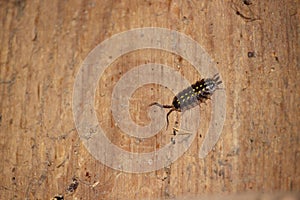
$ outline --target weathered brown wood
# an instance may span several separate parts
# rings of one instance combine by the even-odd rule
[[[253,0],[212,1],[79,1],[32,1],[12,0],[0,2],[0,133],[0,156],[2,160],[0,167],[0,199],[49,199],[57,194],[63,194],[66,199],[158,199],[217,194],[231,194],[249,192],[292,192],[300,190],[300,91],[299,4],[298,0],[267,0],[263,1]],[[73,85],[80,66],[87,55],[97,44],[115,34],[135,28],[152,26],[177,30],[189,36],[201,44],[215,61],[226,86],[227,104],[225,125],[220,139],[212,152],[204,159],[198,159],[198,152],[205,136],[201,134],[207,130],[209,122],[210,103],[201,107],[201,115],[203,122],[197,134],[197,138],[187,152],[170,166],[155,172],[134,174],[117,171],[105,166],[91,156],[80,140],[73,121],[72,106]],[[200,77],[187,61],[169,52],[148,49],[129,53],[116,60],[99,80],[95,103],[98,117],[112,142],[126,150],[136,152],[152,152],[169,142],[171,136],[163,133],[139,143],[115,127],[109,110],[112,88],[124,73],[135,66],[146,63],[160,63],[168,65],[176,69],[192,83]],[[136,91],[131,101],[131,116],[136,123],[144,125],[150,122],[146,112],[148,103],[156,101],[170,103],[173,95],[168,89],[154,85],[148,85]],[[75,176],[80,183],[74,192],[65,192]],[[172,114],[171,123],[179,118],[179,114]]]

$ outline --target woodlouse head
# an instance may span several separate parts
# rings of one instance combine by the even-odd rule
[[[204,94],[209,95],[211,95],[216,91],[214,90],[221,89],[217,86],[219,85],[223,82],[220,80],[219,81],[220,78],[218,74],[217,74],[212,78],[205,79],[204,84],[204,88],[203,86],[204,92],[203,90]]]

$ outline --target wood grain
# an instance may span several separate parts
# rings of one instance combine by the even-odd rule
[[[202,195],[254,192],[274,193],[279,192],[294,192],[300,190],[300,76],[299,1],[295,0],[250,0],[247,6],[243,0],[223,1],[219,0],[187,1],[172,0],[164,1],[139,1],[135,0],[113,1],[106,0],[100,1],[37,1],[8,0],[0,2],[0,149],[1,162],[0,167],[0,199],[49,199],[59,193],[70,199],[160,199]],[[198,151],[209,123],[209,119],[205,117],[211,108],[210,103],[200,107],[204,121],[198,131],[196,139],[186,153],[170,166],[154,172],[141,174],[133,174],[117,171],[107,167],[92,157],[81,143],[74,124],[72,110],[72,96],[74,80],[83,60],[96,45],[115,34],[138,27],[162,27],[182,32],[197,41],[209,54],[217,65],[226,87],[227,103],[225,125],[220,139],[212,152],[204,159],[198,159]],[[108,132],[108,136],[112,141],[126,150],[138,152],[150,152],[163,146],[170,140],[170,135],[162,133],[138,145],[135,140],[114,127],[109,110],[111,93],[114,85],[126,71],[140,64],[155,62],[171,66],[188,79],[191,83],[200,78],[202,74],[195,74],[191,65],[185,60],[171,53],[158,50],[140,50],[123,56],[115,61],[106,71],[99,81],[95,103],[98,117],[104,119],[101,123]],[[173,94],[167,89],[155,85],[140,88],[134,95],[131,102],[131,113],[133,120],[142,125],[149,123],[146,111],[147,105],[153,101],[171,102]],[[75,176],[79,183],[75,191],[71,192],[66,191]],[[175,114],[169,123],[174,123],[179,116]]]

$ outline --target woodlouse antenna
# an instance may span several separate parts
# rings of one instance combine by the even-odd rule
[[[164,105],[157,103],[159,102],[155,102],[150,104],[149,105],[149,106],[153,106],[153,105],[157,106],[161,108],[173,108],[173,106],[171,105]]]
[[[169,119],[168,118],[171,113],[176,110],[176,108],[172,108],[167,114],[166,118],[167,122],[166,131],[168,129],[169,121]]]

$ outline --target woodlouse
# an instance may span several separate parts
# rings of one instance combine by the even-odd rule
[[[223,82],[220,79],[219,74],[216,74],[211,78],[202,79],[193,84],[189,87],[185,89],[180,92],[173,98],[172,105],[163,105],[157,102],[155,102],[149,105],[150,106],[156,105],[162,108],[168,108],[172,109],[166,114],[167,125],[166,129],[167,129],[169,124],[169,120],[168,118],[170,114],[174,111],[182,112],[192,108],[196,106],[210,98],[216,90],[221,88],[217,87]]]

